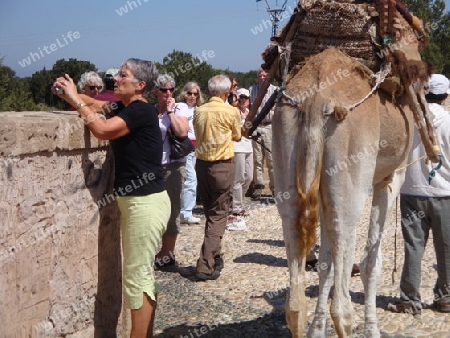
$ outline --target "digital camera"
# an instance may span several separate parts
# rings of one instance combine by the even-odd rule
[[[64,94],[64,92],[62,88],[63,87],[57,86],[52,88],[52,93],[56,95]]]

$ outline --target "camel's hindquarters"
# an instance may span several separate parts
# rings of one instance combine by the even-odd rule
[[[368,112],[363,116],[359,112],[355,115],[348,116],[341,122],[336,121],[335,114],[340,108],[345,109],[365,96],[370,90],[369,78],[371,71],[366,67],[341,51],[331,48],[308,59],[304,66],[291,72],[287,83],[286,94],[295,100],[285,99],[277,105],[273,123],[274,143],[274,159],[275,166],[275,185],[280,190],[295,194],[295,198],[289,201],[290,205],[297,204],[298,214],[296,229],[299,239],[299,252],[305,253],[315,242],[315,228],[319,219],[319,192],[321,176],[323,172],[322,163],[324,150],[327,151],[328,133],[343,133],[343,139],[340,141],[343,148],[331,154],[337,157],[336,161],[340,160],[337,155],[341,151],[347,152],[352,139],[348,134],[347,126],[352,126],[361,119],[372,124],[371,132],[377,131],[377,117],[373,110]],[[358,137],[367,136],[367,134],[357,134]],[[372,103],[375,99],[371,98],[367,101]],[[279,205],[279,209],[283,210],[283,205]],[[293,210],[287,206],[286,210]]]

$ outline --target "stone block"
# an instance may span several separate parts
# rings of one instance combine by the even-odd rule
[[[0,305],[1,337],[88,337],[93,332],[105,332],[111,335],[122,331],[122,320],[121,263],[119,214],[115,200],[99,209],[98,201],[113,192],[113,158],[107,142],[96,140],[75,113],[20,112],[22,113],[0,113],[0,215]]]

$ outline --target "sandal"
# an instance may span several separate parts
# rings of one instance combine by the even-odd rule
[[[400,303],[402,302],[395,304],[389,303],[387,307],[387,309],[393,312],[398,313],[403,313],[412,314],[413,316],[420,315],[421,315],[421,310],[422,310],[421,306],[415,306],[414,304],[410,303]]]

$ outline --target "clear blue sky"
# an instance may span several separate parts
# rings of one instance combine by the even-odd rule
[[[79,0],[75,1],[59,0],[2,0],[0,7],[0,56],[4,56],[4,64],[12,68],[19,77],[29,76],[36,71],[43,68],[50,69],[56,60],[72,58],[93,62],[100,71],[118,67],[126,58],[133,57],[162,62],[162,58],[175,49],[201,56],[204,51],[203,59],[215,68],[243,71],[256,70],[261,63],[261,54],[270,41],[271,25],[264,1],[246,0],[210,1],[202,0],[187,1],[183,0],[169,0],[165,1],[145,0]],[[280,22],[280,27],[285,23],[289,13],[295,6],[297,0],[288,0],[284,19]],[[268,0],[272,8],[276,7],[277,0]],[[448,10],[450,0],[445,0]],[[278,0],[278,7],[285,1]]]
[[[182,0],[157,1],[153,0],[79,0],[75,1],[59,0],[2,0],[0,7],[0,56],[4,56],[4,64],[12,68],[19,77],[29,76],[44,67],[50,70],[56,60],[72,58],[93,62],[100,71],[117,67],[126,59],[132,57],[161,62],[163,57],[175,49],[201,56],[205,50],[202,59],[216,68],[244,71],[255,70],[261,65],[261,54],[270,41],[271,25],[264,1],[246,0],[213,1],[199,0],[190,1]],[[286,14],[295,7],[296,0],[288,0]],[[259,26],[260,30],[256,35],[255,26]],[[275,8],[277,1],[269,1]],[[283,19],[280,26],[288,21]],[[28,63],[24,63],[23,59],[28,59]],[[285,1],[278,1],[279,6]]]

